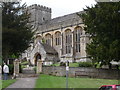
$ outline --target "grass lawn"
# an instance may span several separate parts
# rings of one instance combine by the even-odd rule
[[[69,67],[79,67],[79,63],[69,63]],[[55,66],[60,66],[60,63],[56,63],[56,64],[53,65]]]
[[[79,63],[69,63],[69,67],[79,67]]]
[[[85,78],[68,78],[68,87],[71,88],[98,88],[102,85],[117,84],[118,84],[118,80],[114,80],[104,79],[99,79]],[[66,77],[58,77],[56,76],[44,75],[42,73],[36,81],[36,86],[34,87],[39,88],[65,88],[66,86]]]
[[[12,79],[10,80],[2,80],[2,87],[1,86],[0,84],[0,88],[5,88],[7,87],[16,81],[16,79]]]

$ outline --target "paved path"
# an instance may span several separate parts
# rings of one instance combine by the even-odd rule
[[[30,77],[28,78],[18,78],[18,80],[16,82],[9,86],[5,89],[3,90],[18,90],[18,89],[21,90],[33,90],[35,85],[35,80],[36,82],[37,77]],[[16,88],[17,88],[17,89],[16,89]]]

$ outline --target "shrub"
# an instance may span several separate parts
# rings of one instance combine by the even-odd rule
[[[25,61],[20,64],[22,65],[28,65],[29,64],[28,61]]]
[[[22,66],[23,65],[19,64],[19,73],[22,73]]]
[[[9,74],[12,75],[13,75],[14,71],[14,64],[10,64],[8,65],[9,69]],[[20,63],[19,66],[19,72],[22,73],[22,68]]]
[[[52,66],[57,66],[55,64],[51,64],[53,65],[49,65]]]
[[[92,63],[90,62],[79,62],[79,67],[92,67]]]
[[[100,68],[101,67],[101,63],[96,62],[95,64],[94,62],[94,67],[96,68]]]
[[[25,65],[21,65],[21,67],[22,69],[28,67]]]
[[[66,66],[66,63],[62,62],[60,62],[60,66]]]
[[[60,66],[60,63],[55,63],[51,65],[49,66]]]
[[[9,73],[11,76],[14,72],[14,65],[13,64],[9,64],[8,66],[9,68]]]
[[[36,74],[37,71],[37,66],[34,66],[33,70],[34,70]]]

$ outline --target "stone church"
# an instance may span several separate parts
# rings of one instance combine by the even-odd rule
[[[30,18],[31,23],[33,26],[33,31],[35,31],[34,39],[29,48],[22,54],[22,58],[28,58],[26,59],[31,61],[30,62],[34,65],[36,65],[37,60],[40,59],[44,62],[42,63],[46,65],[52,64],[58,62],[66,62],[67,60],[70,62],[76,62],[85,61],[89,61],[89,59],[86,53],[86,44],[89,43],[89,35],[86,35],[83,26],[84,28],[84,23],[83,23],[81,18],[77,15],[77,13],[81,14],[84,13],[83,11],[66,15],[59,17],[53,18],[52,20],[51,15],[51,8],[35,4],[28,7],[27,8],[28,12],[29,12],[31,17]]]

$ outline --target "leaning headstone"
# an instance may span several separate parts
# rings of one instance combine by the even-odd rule
[[[38,60],[37,63],[37,74],[41,73],[42,71],[42,60]]]
[[[15,77],[19,76],[19,60],[15,60],[14,63],[14,75]]]

